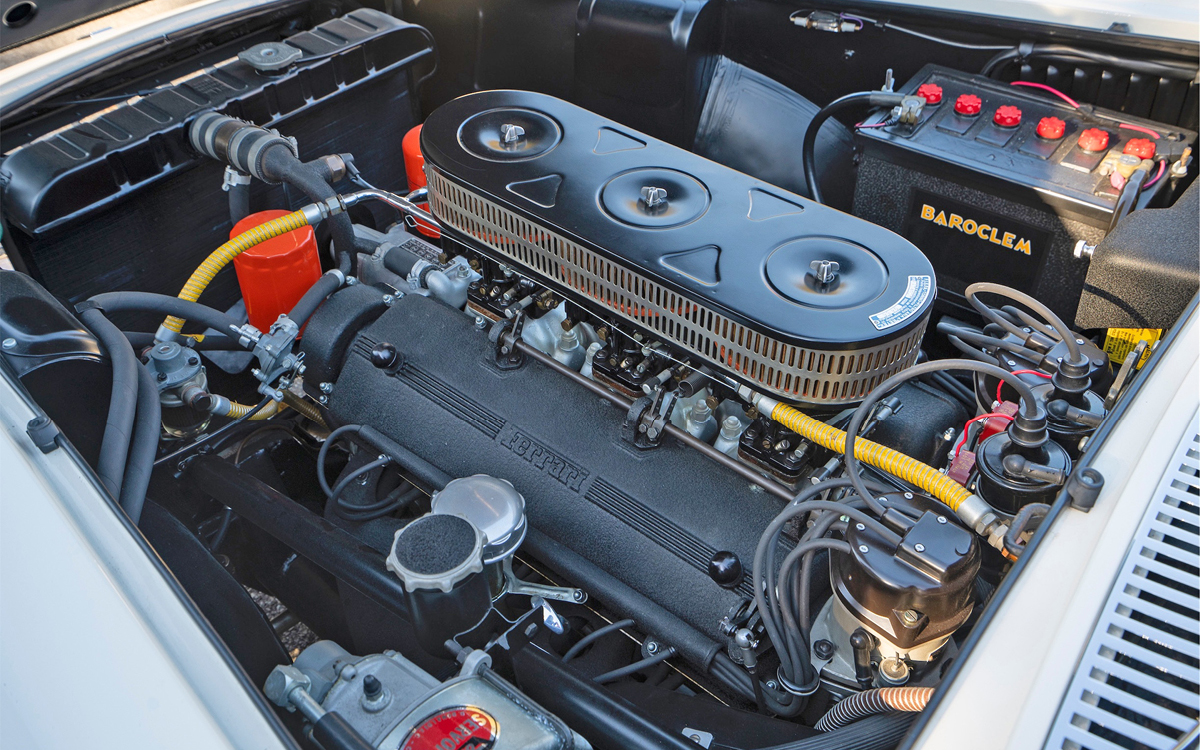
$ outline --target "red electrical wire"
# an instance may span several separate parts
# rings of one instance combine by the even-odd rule
[[[999,417],[1010,421],[1014,420],[1012,416],[1006,414],[994,413],[989,413],[972,418],[967,421],[965,425],[959,440],[956,444],[954,454],[956,458],[965,443],[969,428],[973,423],[993,417]]]
[[[1040,371],[1029,369],[1022,369],[1011,372],[1013,375],[1030,374],[1047,379],[1051,379],[1050,375]],[[997,386],[996,393],[996,403],[1002,403],[1003,401],[1001,394],[1004,383],[1004,381],[1000,381]]]
[[[1161,138],[1159,133],[1149,128],[1133,124],[1124,123],[1120,123],[1117,128],[1136,131],[1142,133],[1152,136],[1156,140]]]
[[[1011,85],[1016,86],[1020,86],[1036,88],[1050,92],[1059,97],[1074,108],[1078,109],[1081,105],[1075,100],[1066,94],[1051,86],[1044,84],[1034,82],[1020,81],[1012,81]]]
[[[1146,190],[1162,178],[1166,169],[1166,160],[1159,160],[1159,167],[1154,177],[1142,187],[1142,190]]]

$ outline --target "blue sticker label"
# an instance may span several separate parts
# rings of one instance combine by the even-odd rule
[[[899,325],[918,313],[924,306],[932,291],[932,278],[927,275],[910,275],[904,295],[894,304],[886,309],[870,316],[870,320],[877,330],[881,331]]]

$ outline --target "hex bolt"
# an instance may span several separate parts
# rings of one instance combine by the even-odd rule
[[[828,640],[822,639],[816,641],[813,645],[813,651],[815,656],[819,659],[828,659],[832,657],[836,649],[835,644]]]

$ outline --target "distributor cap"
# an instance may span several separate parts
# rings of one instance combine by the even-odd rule
[[[950,634],[966,621],[972,609],[974,580],[980,566],[980,550],[975,535],[959,525],[950,509],[925,496],[888,495],[880,499],[889,509],[884,519],[902,535],[899,545],[888,544],[878,533],[860,524],[850,524],[845,538],[852,548],[851,555],[833,555],[830,576],[835,593],[855,616],[871,629],[884,634],[898,647],[908,649]]]

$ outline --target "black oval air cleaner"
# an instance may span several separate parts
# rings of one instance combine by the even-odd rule
[[[520,108],[504,107],[481,112],[463,122],[458,137],[462,147],[475,156],[491,161],[516,161],[533,159],[548,152],[558,144],[562,136],[561,128],[552,118],[541,112]]]
[[[676,170],[660,168],[642,168],[626,172],[610,180],[601,190],[601,204],[610,216],[630,226],[648,228],[665,228],[683,225],[700,217],[708,208],[710,194],[705,185],[692,176]]]
[[[570,300],[676,349],[677,354],[708,363],[738,381],[785,400],[827,408],[860,400],[882,380],[914,363],[936,291],[932,266],[913,244],[886,229],[802,198],[549,96],[522,91],[490,91],[466,95],[444,105],[428,116],[421,135],[432,209],[449,236],[551,287]],[[501,126],[519,124],[536,145],[528,151],[501,151]],[[553,177],[557,188],[552,202],[508,188]]]
[[[874,300],[887,289],[889,277],[887,268],[879,257],[866,248],[841,240],[825,237],[796,239],[781,246],[771,253],[766,262],[766,277],[775,290],[802,305],[831,310],[855,308]]]

